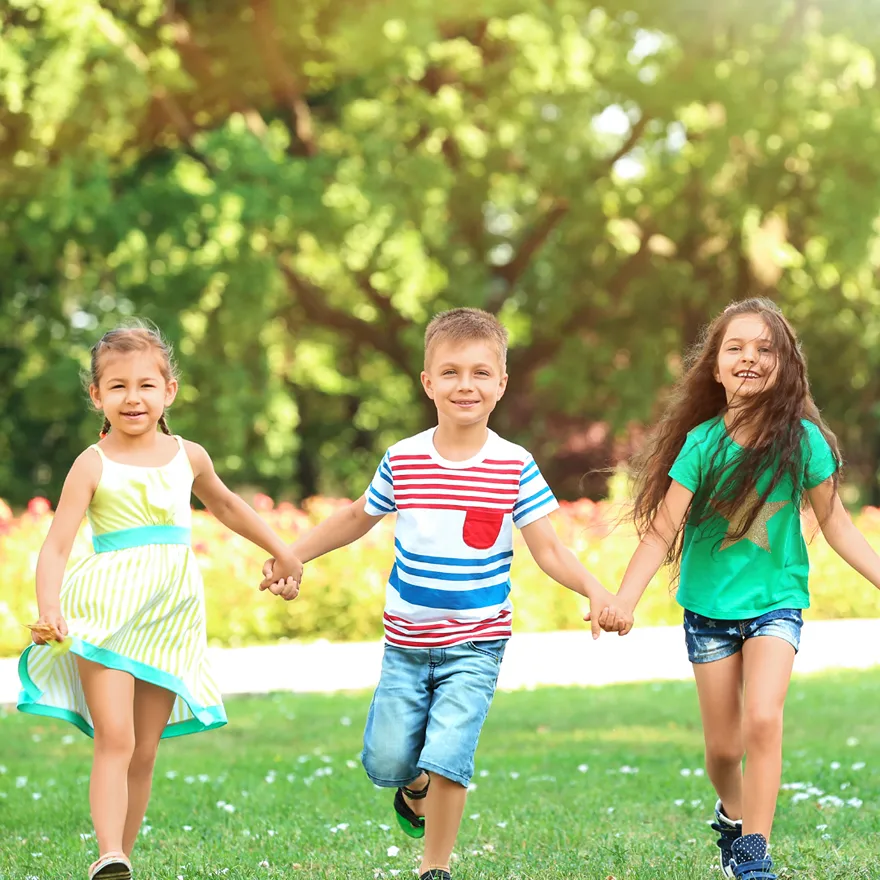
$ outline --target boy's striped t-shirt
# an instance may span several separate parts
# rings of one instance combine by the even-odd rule
[[[385,641],[400,647],[439,647],[511,637],[510,569],[513,553],[513,525],[521,528],[554,511],[559,505],[529,452],[489,431],[487,442],[477,455],[466,461],[450,461],[442,458],[433,446],[434,428],[394,444],[386,453],[366,493],[366,513],[376,516],[397,512],[395,531],[395,561],[386,588]]]

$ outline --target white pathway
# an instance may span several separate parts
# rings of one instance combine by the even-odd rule
[[[508,690],[546,685],[595,686],[627,682],[687,679],[691,677],[681,626],[636,629],[625,638],[604,634],[594,643],[588,630],[515,635],[507,647],[498,687]],[[324,642],[231,649],[211,649],[211,659],[224,695],[275,692],[329,692],[372,688],[378,679],[383,645],[378,642],[340,644]],[[801,649],[795,664],[795,672],[807,673],[836,668],[863,669],[880,665],[880,620],[808,622],[804,627]],[[0,659],[0,705],[14,703],[19,689],[16,659]]]

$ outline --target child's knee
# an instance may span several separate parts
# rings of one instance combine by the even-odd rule
[[[121,721],[112,721],[101,723],[96,723],[94,732],[95,748],[96,752],[117,757],[130,759],[134,753],[136,745],[134,729],[132,725]]]
[[[763,747],[774,748],[781,744],[783,731],[783,717],[781,712],[761,710],[756,710],[747,714],[744,720],[744,730],[747,751]]]

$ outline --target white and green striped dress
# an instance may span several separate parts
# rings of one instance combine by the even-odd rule
[[[162,467],[143,467],[115,462],[107,458],[97,445],[92,447],[102,459],[102,475],[87,512],[96,552],[68,571],[60,593],[61,610],[70,632],[62,648],[31,645],[23,652],[18,666],[22,687],[17,706],[21,711],[70,721],[91,737],[94,733],[91,716],[85,700],[74,654],[174,692],[177,697],[163,737],[177,736],[222,726],[227,722],[219,691],[208,666],[203,583],[191,546],[191,494],[193,472],[181,439],[177,437],[179,449],[172,461]]]

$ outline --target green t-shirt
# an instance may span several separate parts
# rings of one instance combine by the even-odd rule
[[[677,600],[685,609],[710,618],[724,620],[750,619],[780,608],[803,609],[809,607],[808,576],[809,564],[795,488],[786,476],[772,492],[747,535],[733,544],[726,539],[730,522],[718,515],[695,524],[692,515],[686,523]],[[671,478],[694,493],[707,478],[714,457],[716,472],[723,472],[741,448],[729,437],[722,417],[715,417],[691,430],[669,473]],[[832,475],[836,468],[835,458],[826,440],[814,423],[804,419],[804,469],[801,488],[812,489]],[[773,476],[769,471],[758,480],[756,491],[760,495]]]

